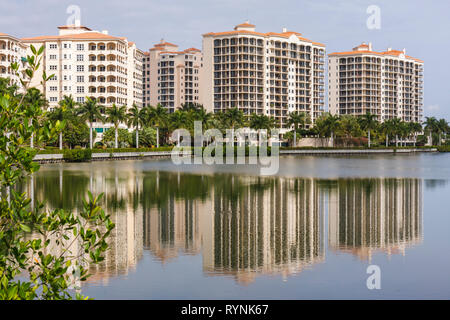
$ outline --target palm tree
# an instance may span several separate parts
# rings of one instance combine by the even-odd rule
[[[376,115],[369,112],[367,112],[364,116],[360,118],[361,128],[366,131],[367,131],[368,135],[368,146],[370,149],[371,145],[371,131],[375,130],[378,126],[379,124]]]
[[[422,132],[422,125],[420,123],[414,122],[410,122],[409,124],[410,128],[410,132],[414,135],[414,147],[416,146],[417,138],[417,134],[421,132]]]
[[[392,121],[392,119],[388,119],[381,124],[381,129],[384,134],[385,134],[386,140],[386,147],[390,146],[389,145],[389,139],[393,134],[394,136],[394,125]]]
[[[139,107],[135,104],[134,103],[127,114],[127,125],[130,127],[135,127],[136,137],[136,148],[139,148],[139,126],[143,126],[145,121],[145,109]]]
[[[436,124],[437,130],[439,134],[439,145],[443,144],[442,143],[442,134],[444,133],[446,134],[449,130],[449,126],[448,122],[444,119],[440,119]]]
[[[32,106],[33,110],[29,108],[25,110],[34,113],[34,109],[40,109],[48,105],[48,101],[44,98],[46,97],[37,89],[35,88],[31,88],[29,89],[28,89],[23,98],[24,102],[26,102],[22,105]],[[30,147],[33,148],[34,146],[34,134],[32,134],[30,142]],[[31,119],[30,117],[30,121],[29,125],[32,125],[33,122],[37,123],[40,119]]]
[[[65,95],[61,101],[59,103],[59,108],[56,108],[52,111],[48,113],[48,119],[54,122],[58,121],[62,122],[67,120],[74,111],[75,108],[77,104],[73,99],[72,95],[69,96]],[[62,129],[59,133],[59,149],[62,150],[63,148],[63,134]]]
[[[149,105],[147,108],[147,118],[149,122],[150,123],[151,123],[156,127],[157,131],[157,146],[159,149],[160,141],[159,136],[159,132],[160,128],[163,128],[167,126],[168,118],[168,114],[167,109],[160,104],[159,103],[156,107],[156,108]]]
[[[187,111],[184,111],[180,109],[179,109],[169,115],[169,125],[170,123],[169,130],[172,132],[177,129],[183,128],[186,129],[188,128],[190,123],[190,119]],[[179,134],[178,137],[178,145],[180,141],[179,136]]]
[[[287,122],[288,126],[294,126],[294,136],[293,143],[294,147],[297,146],[296,139],[296,138],[298,127],[300,124],[304,129],[305,124],[310,122],[309,121],[309,115],[304,112],[299,112],[301,113],[295,112],[291,112],[289,115],[288,120]]]
[[[127,107],[125,106],[118,107],[114,103],[111,107],[107,108],[106,112],[107,118],[106,116],[106,121],[111,123],[114,125],[115,133],[115,148],[118,148],[118,128],[120,124],[121,123],[126,121],[127,117],[126,113]]]
[[[76,109],[76,114],[80,116],[83,121],[89,121],[90,137],[90,148],[92,149],[93,145],[92,128],[92,123],[98,120],[103,122],[104,118],[101,112],[102,106],[98,104],[96,99],[92,98],[86,97],[86,101],[82,104]]]
[[[260,134],[261,130],[269,130],[273,128],[276,124],[276,123],[275,119],[267,116],[263,114],[259,114],[253,113],[250,118],[250,122],[249,125],[251,129],[257,130],[258,134],[258,145],[260,145]]]
[[[225,121],[225,126],[227,126],[231,127],[233,139],[233,143],[234,141],[234,128],[238,128],[243,126],[245,121],[243,112],[237,108],[231,108],[226,110],[223,116],[223,120]]]
[[[402,128],[403,124],[402,123],[403,121],[399,118],[394,118],[389,120],[392,120],[390,121],[392,132],[395,136],[395,142],[397,148],[398,146],[398,138],[402,133]]]
[[[341,126],[340,119],[338,115],[327,114],[325,120],[325,124],[331,136],[331,144],[333,148],[334,146],[334,137],[336,132]]]
[[[432,145],[433,143],[432,138],[432,134],[436,132],[437,131],[438,123],[437,119],[434,117],[426,117],[426,119],[424,123],[425,127],[425,131],[429,134],[429,140]]]
[[[402,120],[399,126],[399,133],[402,139],[402,146],[406,146],[406,141],[405,141],[412,133],[412,129],[409,123]]]

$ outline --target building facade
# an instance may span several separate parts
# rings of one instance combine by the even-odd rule
[[[21,86],[19,79],[15,73],[11,68],[11,63],[18,62],[19,64],[19,71],[23,69],[23,65],[22,61],[26,56],[26,47],[21,40],[10,35],[4,33],[0,33],[0,77],[5,78],[9,78],[13,84],[17,84],[20,88]]]
[[[148,52],[144,52],[143,69],[143,105],[146,106],[150,104],[150,53]]]
[[[144,52],[138,49],[135,44],[122,37],[110,36],[107,31],[97,32],[83,26],[72,26],[58,26],[59,32],[58,36],[43,36],[21,39],[28,46],[33,45],[37,48],[45,46],[41,67],[38,71],[33,84],[43,92],[49,103],[49,109],[55,108],[65,95],[72,95],[76,102],[83,103],[87,97],[96,98],[99,104],[107,108],[115,104],[119,106],[125,105],[130,107],[134,104],[142,107],[143,95],[142,81]],[[97,123],[93,126],[101,136],[105,128],[110,128],[110,124]],[[55,75],[43,85],[40,83],[44,69],[47,75]]]
[[[190,48],[179,52],[178,45],[162,41],[150,49],[147,58],[149,62],[146,66],[145,72],[146,98],[146,103],[150,102],[151,105],[155,106],[159,104],[168,109],[169,112],[173,112],[185,104],[201,104],[201,88],[200,84],[203,65],[203,58],[201,50],[194,48]]]
[[[236,107],[241,110],[247,115],[254,113],[267,115],[275,118],[282,127],[286,127],[287,117],[290,112],[305,112],[310,115],[312,122],[323,112],[325,91],[324,82],[325,45],[304,38],[300,33],[284,30],[280,33],[271,32],[267,33],[255,32],[255,25],[246,22],[235,27],[233,31],[203,34],[204,72],[203,82],[204,104],[213,111],[217,112]]]
[[[406,55],[406,49],[400,51],[389,48],[383,52],[372,51],[372,44],[363,43],[348,52],[337,52],[329,54],[329,109],[332,114],[361,116],[369,112],[376,115],[379,121],[395,118],[399,118],[408,122],[421,122],[423,113],[423,73],[424,61]]]

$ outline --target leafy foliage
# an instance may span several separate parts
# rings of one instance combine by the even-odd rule
[[[39,120],[43,118],[42,103],[28,97],[39,97],[37,89],[28,87],[41,63],[41,56],[44,50],[43,46],[38,50],[31,46],[32,55],[26,58],[27,67],[21,80],[26,94],[17,94],[17,90],[7,85],[0,93],[0,189],[1,193],[0,206],[0,299],[71,299],[70,288],[75,277],[82,282],[89,277],[86,266],[90,263],[97,263],[103,260],[103,254],[108,248],[106,240],[114,226],[110,218],[100,207],[101,195],[95,197],[88,192],[88,199],[83,202],[83,209],[76,214],[59,209],[49,212],[45,211],[42,203],[34,204],[25,193],[18,193],[14,187],[22,180],[39,169],[39,165],[32,161],[37,151],[29,146],[32,137],[37,144],[45,140],[50,140],[62,130],[63,125],[59,119],[53,122]],[[11,67],[19,77],[19,63],[13,63]],[[44,71],[42,81],[47,82],[48,78]],[[83,299],[81,295],[77,294],[76,298]],[[55,248],[60,251],[54,254]]]

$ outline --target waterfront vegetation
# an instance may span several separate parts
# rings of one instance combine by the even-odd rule
[[[62,112],[57,108],[53,111],[48,112],[46,116],[49,121],[61,121],[72,128],[76,128],[79,139],[74,136],[63,143],[68,147],[92,145],[96,148],[119,148],[142,147],[147,148],[171,145],[175,143],[168,138],[177,129],[187,129],[193,136],[195,120],[201,122],[203,131],[212,128],[218,128],[224,135],[227,129],[235,130],[240,128],[247,127],[257,131],[268,130],[280,127],[275,118],[262,114],[254,114],[247,116],[235,107],[222,112],[214,113],[207,112],[203,106],[198,104],[186,104],[171,114],[161,104],[154,107],[150,105],[140,108],[134,104],[127,114],[125,106],[119,107],[115,105],[106,109],[90,99],[76,108],[65,107],[77,105],[70,96],[65,96],[60,106],[68,111]],[[298,141],[305,137],[313,137],[329,139],[331,147],[356,147],[363,146],[367,147],[396,146],[422,146],[431,141],[433,145],[444,145],[449,143],[447,137],[450,130],[447,120],[427,117],[424,123],[405,122],[397,118],[389,119],[383,122],[379,122],[374,114],[368,113],[359,117],[348,115],[337,116],[325,113],[312,124],[308,114],[294,112],[289,115],[287,121],[288,130],[281,138],[291,146],[296,146]],[[103,139],[94,145],[91,141],[93,137],[91,125],[93,121],[113,124],[112,130],[107,130],[103,135]],[[89,129],[84,123],[80,123],[78,117],[72,114],[78,115],[82,114],[89,123]],[[45,146],[56,146],[55,141],[49,141]],[[120,128],[120,125],[127,125],[129,129]]]
[[[0,264],[0,300],[39,299],[83,299],[88,298],[69,290],[71,286],[76,287],[79,281],[84,281],[89,277],[87,265],[101,262],[108,247],[106,240],[114,226],[109,216],[98,206],[103,195],[93,196],[89,191],[87,199],[83,201],[77,213],[61,209],[47,211],[42,203],[33,200],[29,193],[19,191],[18,185],[39,170],[39,164],[32,162],[37,150],[34,146],[42,146],[63,137],[62,133],[68,122],[68,105],[59,112],[51,114],[52,120],[42,111],[46,101],[37,89],[30,87],[30,83],[40,65],[44,47],[37,49],[30,45],[32,53],[24,62],[26,69],[21,75],[18,63],[12,63],[11,68],[21,79],[23,94],[16,85],[11,85],[8,80],[0,79]],[[43,83],[50,78],[43,72]],[[77,159],[78,155],[71,154],[72,159]],[[85,156],[91,150],[83,150]],[[51,248],[59,248],[56,252]]]
[[[309,114],[302,112],[291,112],[283,124],[278,123],[275,118],[262,114],[247,115],[237,108],[231,108],[222,112],[210,113],[200,104],[185,104],[171,114],[162,105],[140,107],[136,105],[128,106],[118,106],[114,104],[109,107],[102,106],[93,98],[86,97],[85,103],[76,103],[72,96],[64,96],[57,107],[47,112],[42,112],[39,117],[32,120],[35,125],[40,126],[58,124],[58,136],[47,136],[40,141],[30,140],[30,146],[38,149],[40,153],[63,153],[63,149],[91,148],[94,152],[99,149],[106,153],[112,149],[135,148],[142,151],[152,148],[156,152],[160,146],[169,147],[177,143],[169,138],[176,129],[186,129],[193,137],[194,133],[194,122],[201,122],[203,132],[212,128],[219,129],[224,135],[227,129],[251,128],[259,133],[263,130],[270,131],[275,128],[284,129],[284,133],[280,138],[284,147],[297,147],[300,140],[304,138],[319,138],[317,146],[326,147],[351,148],[360,147],[371,148],[392,147],[412,147],[428,145],[440,146],[450,144],[448,134],[450,130],[448,122],[444,119],[437,119],[433,117],[426,117],[424,123],[405,122],[397,118],[388,119],[383,122],[379,122],[376,115],[369,113],[360,116],[344,115],[338,116],[325,112],[312,123]],[[25,102],[41,110],[48,108],[48,101],[36,88],[29,88],[24,96]],[[111,127],[104,132],[101,141],[94,142],[97,135],[94,124],[106,124]],[[0,79],[1,90],[5,91],[8,83],[8,79]]]

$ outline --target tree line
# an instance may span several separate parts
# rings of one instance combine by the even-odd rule
[[[96,99],[87,97],[84,103],[78,103],[70,96],[64,96],[58,107],[45,113],[42,118],[35,121],[56,123],[58,121],[63,124],[64,129],[59,132],[59,141],[46,141],[47,145],[58,145],[61,150],[65,145],[70,148],[83,145],[93,148],[96,132],[93,128],[94,123],[109,123],[113,130],[107,130],[103,135],[103,140],[98,144],[116,148],[123,147],[148,147],[168,144],[170,135],[176,129],[185,128],[193,135],[195,121],[201,121],[203,130],[215,128],[225,133],[226,129],[235,129],[246,127],[259,131],[265,129],[269,131],[280,126],[276,119],[267,115],[253,113],[249,117],[236,107],[215,113],[207,112],[201,104],[185,104],[171,114],[161,105],[140,107],[134,104],[130,108],[113,104],[110,108],[99,104]],[[425,144],[429,141],[434,145],[440,145],[445,141],[450,130],[447,120],[428,116],[423,123],[407,122],[394,118],[380,122],[374,114],[368,113],[362,116],[323,114],[312,124],[309,114],[304,112],[293,112],[288,115],[286,123],[290,130],[282,137],[292,146],[297,146],[297,141],[303,137],[315,137],[328,138],[332,147],[337,144],[354,145],[366,145],[370,147],[374,145],[388,145]],[[37,108],[48,107],[48,102],[38,89],[30,88],[23,97],[27,102]],[[0,89],[6,87],[6,79],[0,79]],[[17,94],[16,89],[11,86],[12,94]],[[122,129],[120,125],[124,125],[129,129]]]

